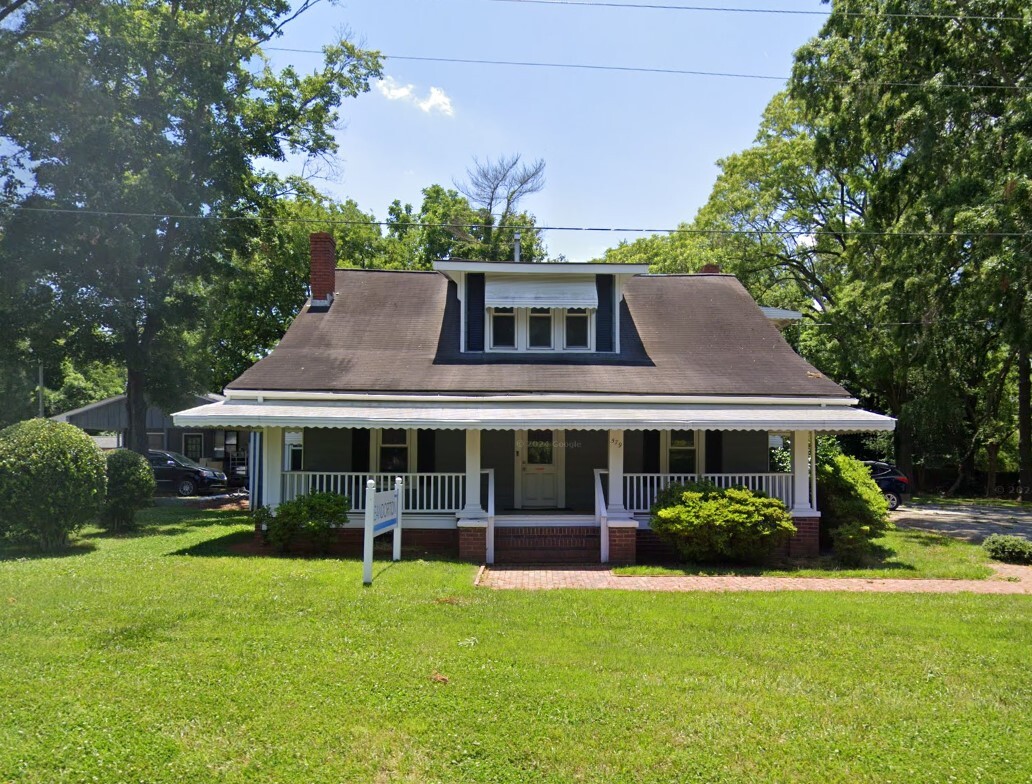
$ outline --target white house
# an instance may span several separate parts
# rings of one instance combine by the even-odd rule
[[[431,273],[338,269],[330,235],[312,234],[312,297],[273,352],[226,387],[224,400],[176,413],[177,426],[253,429],[260,459],[254,503],[272,506],[314,489],[345,493],[360,512],[367,478],[384,487],[400,474],[406,486],[406,539],[478,561],[575,561],[630,562],[657,556],[661,546],[648,528],[648,510],[657,492],[671,482],[702,476],[722,486],[742,485],[780,498],[792,512],[798,531],[789,548],[794,555],[816,554],[818,519],[812,457],[816,434],[892,430],[893,419],[860,409],[845,390],[804,361],[782,338],[777,325],[791,319],[790,311],[762,311],[735,277],[714,271],[692,275],[651,275],[645,265],[440,261]],[[769,436],[782,435],[793,454],[790,474],[770,470]],[[362,526],[357,517],[341,538],[357,541]]]

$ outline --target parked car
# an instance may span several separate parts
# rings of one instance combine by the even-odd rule
[[[190,496],[202,493],[224,492],[227,488],[227,478],[225,474],[206,467],[179,453],[160,450],[149,450],[148,455],[149,461],[154,471],[158,489],[175,492],[180,496]]]
[[[871,472],[872,477],[883,493],[890,510],[896,510],[903,502],[909,502],[911,495],[910,482],[906,475],[893,465],[879,461],[863,461]]]

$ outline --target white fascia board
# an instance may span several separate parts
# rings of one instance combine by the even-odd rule
[[[226,390],[227,400],[342,402],[352,401],[368,403],[386,402],[429,403],[460,403],[483,404],[506,403],[578,403],[588,405],[630,404],[715,405],[843,406],[848,407],[857,405],[858,400],[854,398],[750,396],[688,396],[664,395],[574,394],[550,393],[545,394],[433,395],[380,394],[247,390]]]
[[[434,262],[433,269],[444,273],[469,272],[480,272],[541,274],[622,274],[627,275],[646,274],[649,270],[649,264],[624,264],[561,262],[508,262],[456,261],[445,260]]]

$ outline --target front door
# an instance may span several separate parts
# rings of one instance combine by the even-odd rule
[[[517,439],[517,459],[521,474],[521,508],[557,508],[561,506],[561,474],[562,444],[559,431],[549,430],[529,430],[519,432]]]

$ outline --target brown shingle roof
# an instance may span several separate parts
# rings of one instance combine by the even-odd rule
[[[328,312],[301,311],[276,349],[230,384],[229,389],[432,394],[576,393],[849,397],[844,389],[822,375],[792,350],[735,277],[727,275],[635,276],[626,281],[621,315],[621,354],[564,355],[461,354],[459,350],[459,306],[455,284],[440,272],[336,271],[336,298]]]

